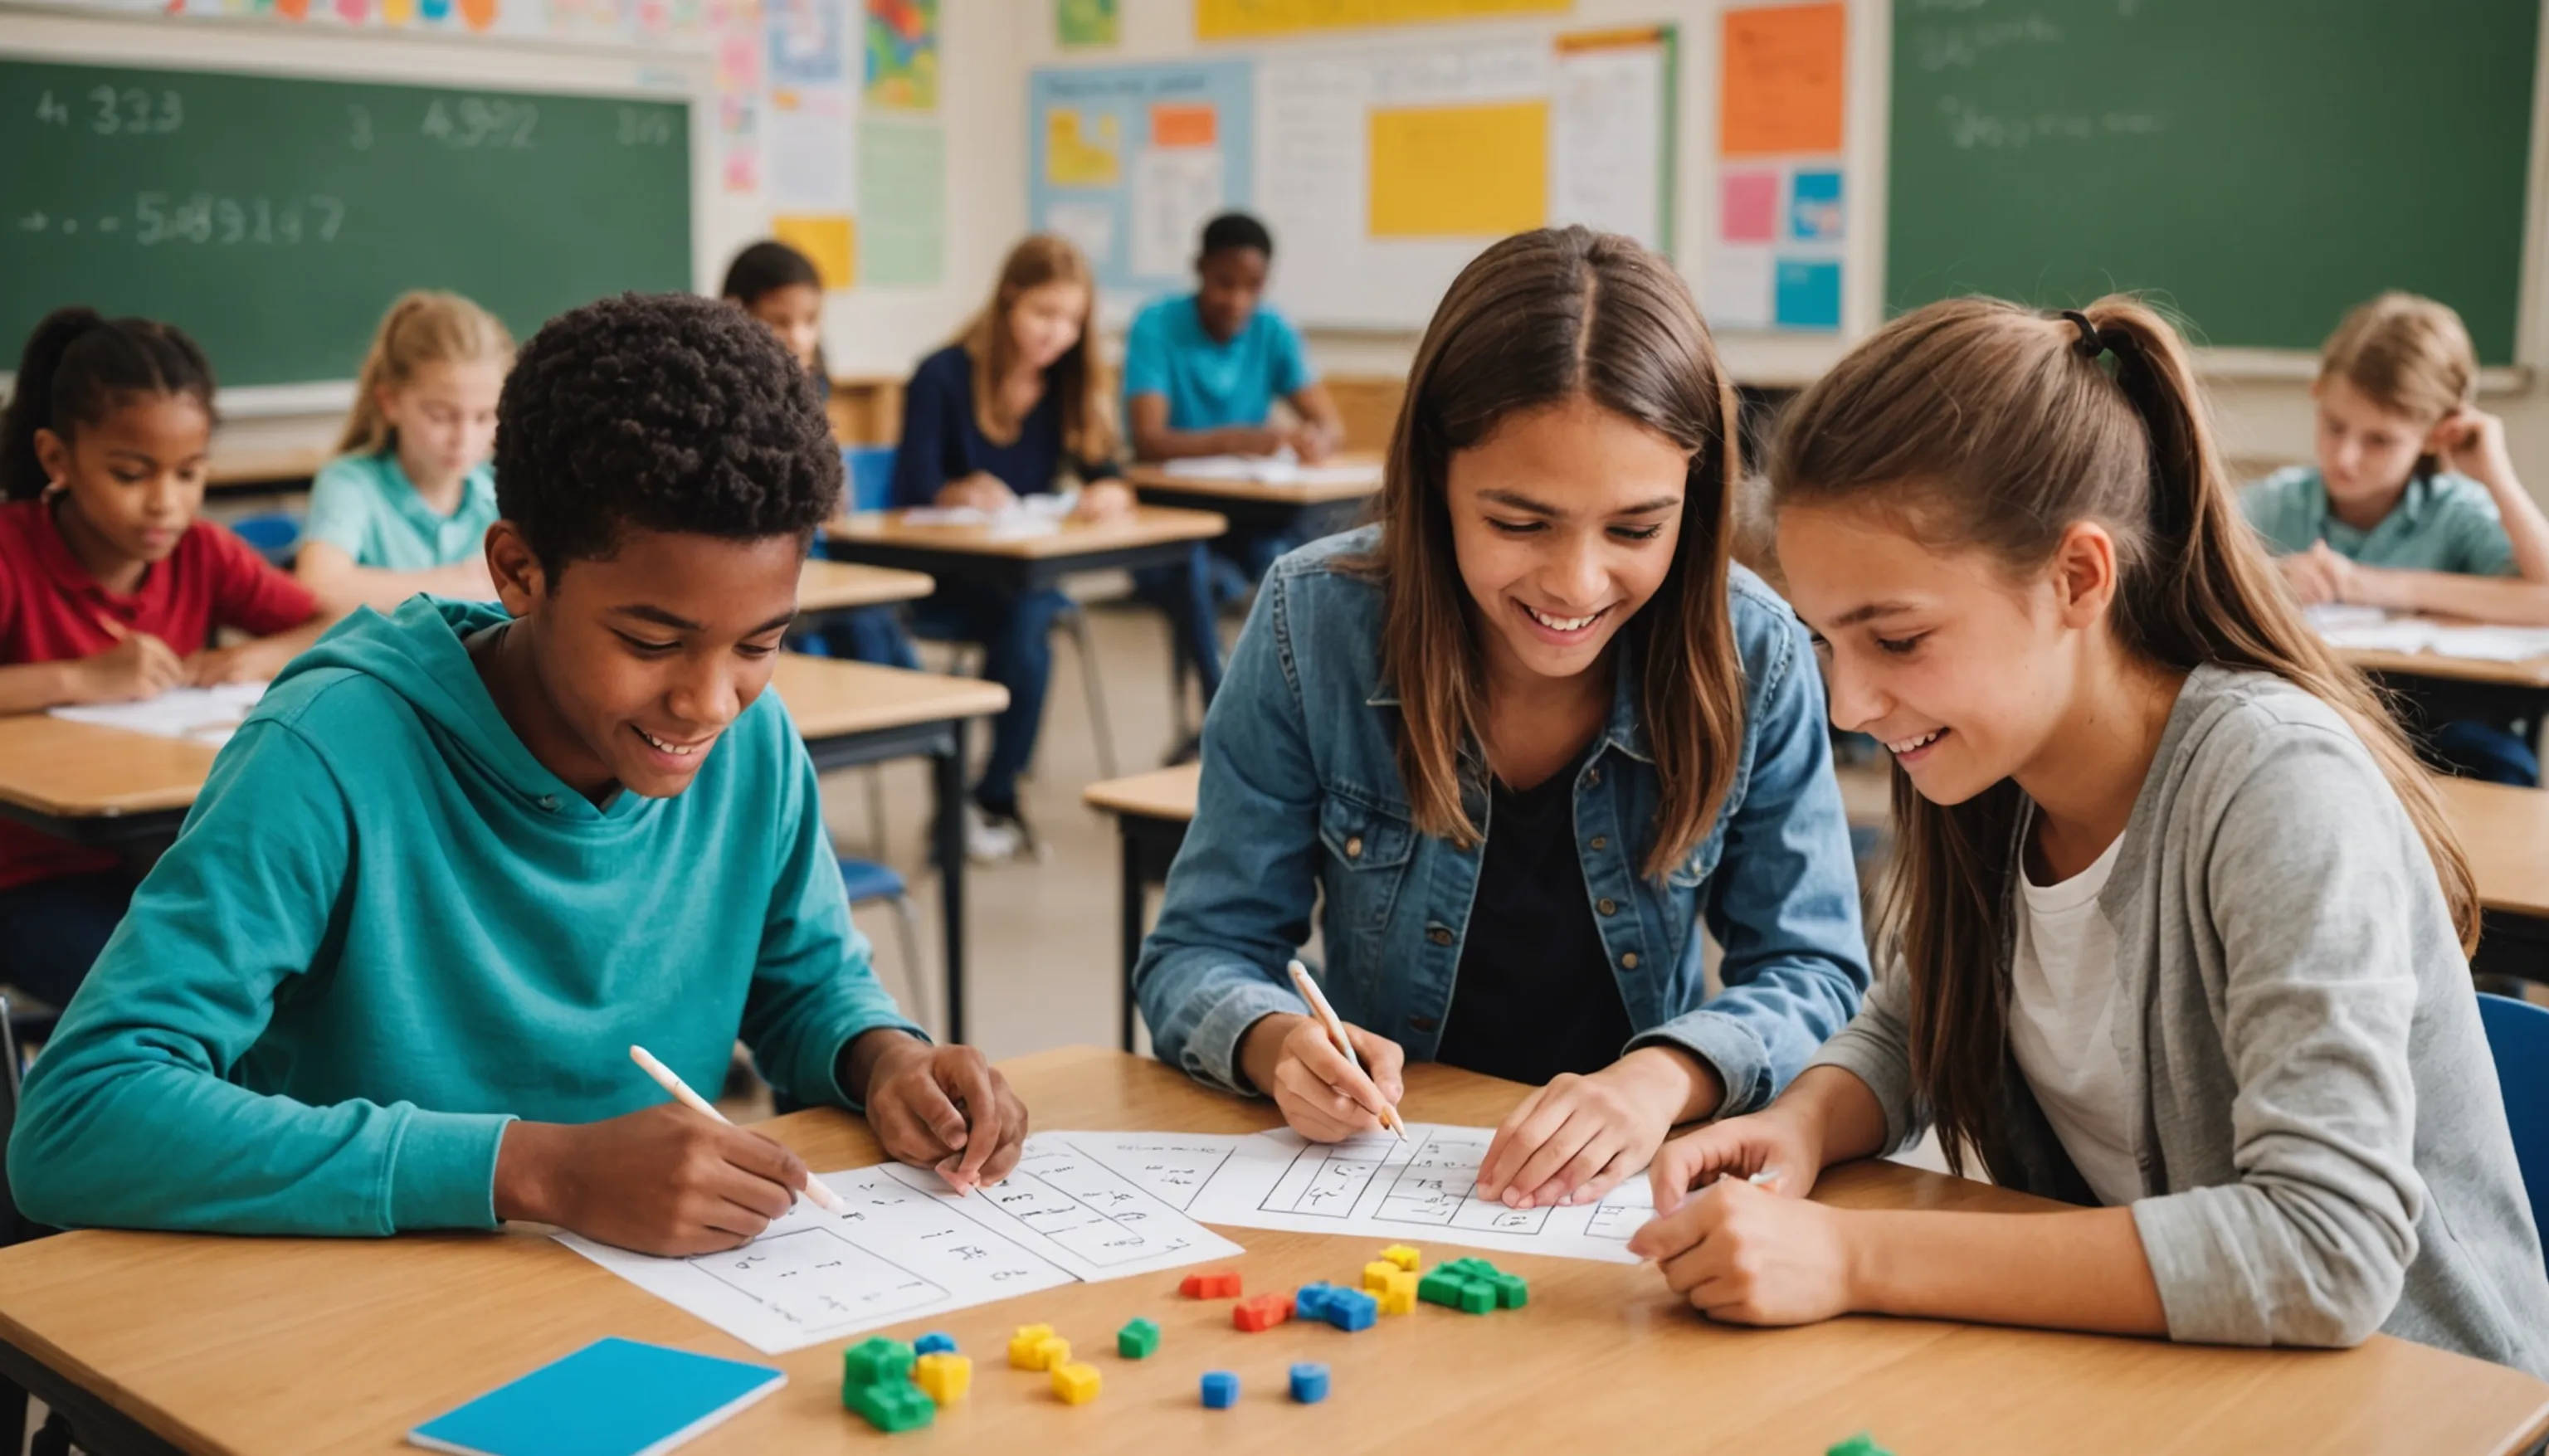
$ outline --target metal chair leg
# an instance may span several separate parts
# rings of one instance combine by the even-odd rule
[[[933,992],[929,970],[920,954],[917,914],[910,895],[892,896],[890,902],[896,916],[897,945],[903,964],[903,978],[912,997],[906,1004],[915,1020],[926,1022],[926,1010],[937,1007],[939,999]]]
[[[887,817],[881,765],[874,765],[865,770],[867,807],[870,833],[868,857],[881,862],[890,860]]]
[[[1076,604],[1057,619],[1073,638],[1080,660],[1101,777],[1110,779],[1120,775],[1104,699],[1101,672],[1093,648],[1086,611]]]

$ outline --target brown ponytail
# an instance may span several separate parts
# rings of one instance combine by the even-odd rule
[[[1939,548],[1981,547],[2017,571],[2041,567],[2072,523],[2094,519],[2116,540],[2122,582],[2111,619],[2122,643],[2147,660],[2181,671],[2212,663],[2275,674],[2341,712],[2378,763],[2424,842],[2465,950],[2475,946],[2478,918],[2474,879],[2432,785],[2370,684],[2304,623],[2234,506],[2184,343],[2167,321],[2136,299],[2116,295],[2059,318],[1987,298],[1944,301],[1899,318],[1875,333],[1799,399],[1786,418],[1771,473],[1774,506],[1876,498]],[[1880,911],[1879,941],[1900,956],[1909,979],[1912,1080],[1935,1119],[1949,1163],[1961,1170],[1967,1143],[2007,1177],[2000,1114],[2006,1036],[2011,888],[2023,797],[2008,780],[1959,805],[1931,804],[1897,772],[1892,796],[1902,836]]]

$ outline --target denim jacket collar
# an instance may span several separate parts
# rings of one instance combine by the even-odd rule
[[[1615,640],[1612,654],[1614,685],[1613,705],[1600,736],[1604,748],[1616,750],[1648,765],[1653,762],[1644,729],[1637,688],[1636,653],[1631,648],[1628,631]],[[1366,701],[1366,706],[1398,708],[1402,703],[1396,685],[1384,682]],[[1483,759],[1473,738],[1464,736],[1461,752],[1463,760],[1483,766]]]

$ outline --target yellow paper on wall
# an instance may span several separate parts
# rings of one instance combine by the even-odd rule
[[[1121,141],[1117,120],[1112,114],[1097,114],[1093,126],[1084,127],[1084,113],[1072,108],[1055,108],[1048,111],[1046,160],[1047,184],[1058,187],[1114,187],[1121,179]]]
[[[1529,15],[1565,14],[1573,9],[1573,0],[1195,0],[1196,36],[1203,41],[1249,39],[1299,33]]]
[[[1374,110],[1369,119],[1369,228],[1372,237],[1493,237],[1541,227],[1547,220],[1549,106],[1545,100],[1471,105]]]
[[[773,235],[805,255],[813,263],[825,291],[847,289],[855,282],[855,222],[850,216],[784,215],[773,218]]]

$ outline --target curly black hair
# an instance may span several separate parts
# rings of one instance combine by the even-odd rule
[[[623,294],[567,312],[548,321],[522,348],[501,394],[494,457],[500,512],[519,527],[552,581],[571,560],[607,558],[625,527],[742,539],[809,533],[836,510],[842,491],[843,463],[815,385],[770,329],[729,304],[686,295]]]

